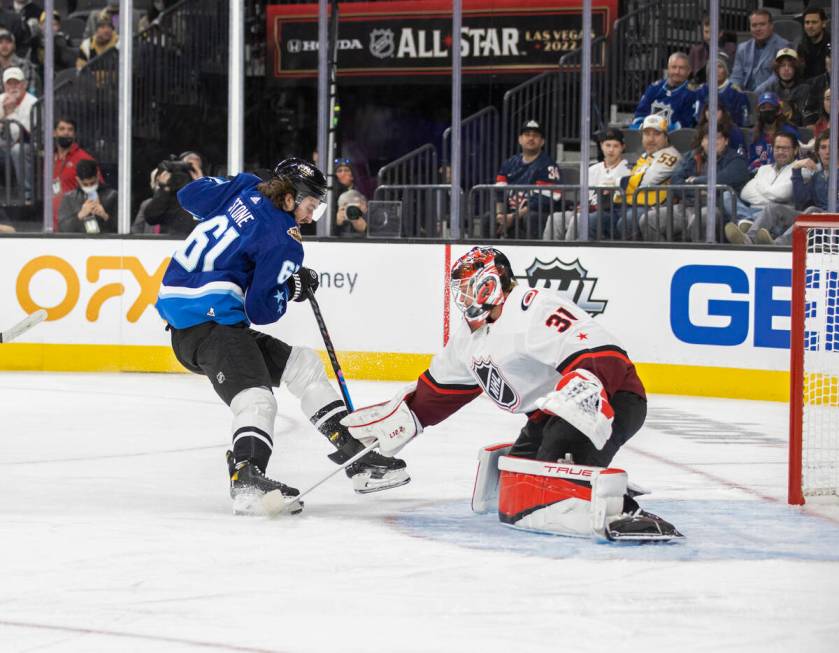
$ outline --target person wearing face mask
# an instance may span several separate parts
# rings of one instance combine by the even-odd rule
[[[753,131],[752,141],[749,147],[749,165],[751,170],[756,170],[761,166],[774,163],[773,146],[775,134],[786,133],[791,135],[798,141],[799,133],[796,127],[790,123],[783,104],[777,94],[769,91],[761,95],[758,100],[758,119]]]
[[[77,165],[84,160],[93,160],[93,156],[79,146],[76,140],[76,122],[68,116],[60,116],[56,121],[53,135],[54,141],[53,180],[52,186],[53,196],[53,212],[54,230],[58,230],[58,210],[64,195],[76,189]],[[100,182],[105,180],[100,177]]]
[[[257,514],[264,512],[260,498],[273,491],[292,501],[299,491],[265,475],[272,454],[277,401],[272,389],[283,384],[298,400],[306,418],[325,436],[336,450],[328,458],[341,465],[364,449],[340,423],[348,408],[327,379],[320,357],[309,347],[294,346],[251,328],[251,324],[272,325],[285,316],[290,303],[307,301],[319,287],[319,275],[304,264],[304,246],[299,227],[325,213],[326,178],[312,163],[295,158],[280,160],[268,181],[246,172],[226,180],[208,176],[189,183],[178,192],[178,202],[198,220],[193,232],[174,253],[163,278],[155,307],[167,324],[175,356],[188,371],[206,376],[232,413],[231,448],[227,455],[230,489],[234,514]],[[346,468],[356,492],[365,493],[403,485],[409,481],[404,462],[371,452]],[[293,512],[303,510],[300,502]]]
[[[90,235],[101,233],[115,233],[117,229],[118,196],[116,191],[99,182],[100,175],[96,161],[85,159],[76,166],[76,189],[64,195],[59,208],[59,231],[65,233],[84,233]]]

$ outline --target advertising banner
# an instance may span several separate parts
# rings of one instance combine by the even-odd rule
[[[791,292],[790,253],[696,248],[631,248],[501,244],[501,249],[509,256],[519,284],[529,287],[558,289],[605,326],[636,363],[651,391],[783,399],[787,391]],[[0,369],[63,369],[177,371],[182,369],[172,357],[165,325],[154,308],[160,281],[178,242],[123,239],[0,238],[0,316],[4,329],[40,307],[48,310],[48,319],[13,343],[0,345]],[[306,265],[320,272],[319,302],[344,369],[354,378],[411,379],[421,372],[452,330],[460,327],[460,312],[444,305],[447,268],[470,246],[427,243],[361,242],[306,242]],[[256,327],[289,343],[323,350],[321,337],[308,303],[294,303],[276,324]],[[827,318],[839,322],[835,309]]]
[[[408,1],[344,4],[340,6],[338,44],[338,76],[366,77],[445,76],[451,75],[451,49],[454,41],[451,31],[451,3],[437,0]],[[537,73],[556,68],[561,56],[582,46],[582,5],[581,1],[515,0],[496,1],[465,0],[463,4],[463,25],[460,43],[463,75]],[[293,5],[285,4],[267,6],[267,29],[269,53],[275,78],[313,78],[317,76],[318,56],[317,4]],[[617,0],[599,0],[593,8],[592,23],[593,37],[607,35],[617,15]],[[603,64],[603,48],[595,48],[592,62],[595,67]]]

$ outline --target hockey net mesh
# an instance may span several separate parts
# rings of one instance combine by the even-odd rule
[[[802,449],[802,491],[805,496],[834,495],[839,494],[839,223],[807,228],[804,312],[801,445]]]

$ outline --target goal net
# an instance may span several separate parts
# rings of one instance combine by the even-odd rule
[[[800,215],[794,227],[793,239],[792,298],[791,322],[789,504],[803,504],[808,497],[839,494],[839,215],[811,215]]]

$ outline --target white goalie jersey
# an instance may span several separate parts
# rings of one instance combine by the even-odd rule
[[[434,357],[428,370],[420,377],[416,391],[407,401],[424,426],[439,422],[484,391],[499,407],[510,412],[530,414],[537,410],[535,401],[553,391],[562,374],[578,368],[588,369],[600,378],[608,394],[623,390],[645,396],[643,386],[630,359],[611,334],[579,307],[557,291],[516,287],[506,299],[502,313],[497,322],[486,324],[472,333],[464,320],[441,353]]]

